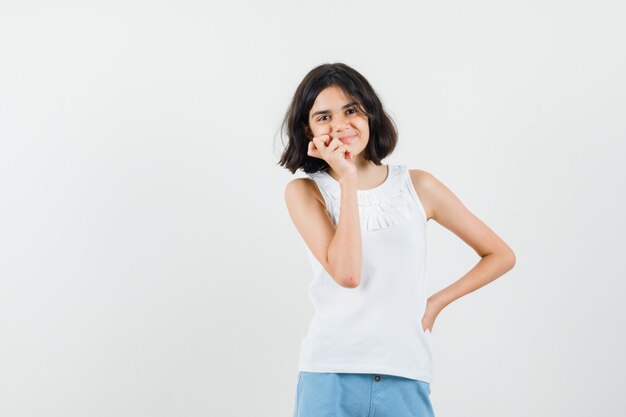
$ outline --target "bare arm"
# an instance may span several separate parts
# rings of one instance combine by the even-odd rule
[[[334,226],[325,208],[322,196],[313,181],[308,179],[296,179],[289,182],[286,187],[284,196],[290,216],[298,231],[313,254],[324,268],[341,287],[354,288],[359,285],[362,265],[362,247],[357,195],[356,177],[340,179],[341,195],[341,205],[337,227]]]
[[[338,222],[334,236],[329,246],[328,255],[328,261],[332,268],[337,272],[338,276],[343,277],[344,286],[350,288],[354,288],[358,286],[360,282],[361,269],[362,263],[362,242],[360,226],[360,220],[358,206],[356,178],[340,179],[341,197],[340,212]]]
[[[516,260],[515,255],[511,248],[484,223],[466,208],[463,204],[447,187],[428,172],[421,170],[410,170],[411,177],[415,189],[424,205],[428,219],[432,218],[440,224],[451,231],[476,251],[480,258],[479,262],[459,279],[447,287],[430,296],[428,300],[427,310],[423,319],[423,327],[431,329],[437,315],[448,305],[459,298],[491,282],[513,268]]]

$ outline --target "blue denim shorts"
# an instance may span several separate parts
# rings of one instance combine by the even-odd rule
[[[397,376],[383,374],[355,373],[328,373],[300,371],[298,375],[294,413],[294,417],[435,417],[430,400],[430,384],[426,382]]]

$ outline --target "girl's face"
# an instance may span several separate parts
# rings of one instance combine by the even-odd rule
[[[331,135],[331,140],[336,137],[343,142],[348,147],[353,158],[365,149],[369,139],[369,130],[368,117],[360,110],[360,104],[352,101],[348,98],[340,87],[336,86],[330,86],[321,91],[318,95],[309,113],[309,126],[313,137],[324,135]]]

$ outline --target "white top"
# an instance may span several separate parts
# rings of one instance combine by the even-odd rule
[[[427,302],[426,263],[426,214],[412,183],[409,173],[405,165],[388,165],[388,175],[385,181],[375,188],[357,191],[362,240],[362,273],[359,286],[355,288],[341,287],[325,270],[305,244],[313,270],[313,278],[308,290],[316,313],[309,324],[308,334],[302,339],[298,371],[350,373],[373,373],[394,375],[430,383],[433,375],[432,362],[432,337],[429,331],[423,332],[421,322]],[[338,223],[340,208],[340,184],[325,171],[307,174],[318,186],[334,224]]]

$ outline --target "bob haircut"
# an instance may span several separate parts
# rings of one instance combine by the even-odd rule
[[[386,113],[380,100],[367,80],[358,72],[344,63],[322,64],[311,70],[303,79],[297,89],[281,125],[281,131],[286,133],[289,139],[288,143],[277,165],[283,166],[293,174],[299,169],[309,173],[328,170],[329,165],[325,160],[307,155],[308,143],[312,138],[309,123],[309,113],[319,93],[328,87],[337,86],[352,100],[358,103],[359,110],[367,115],[370,133],[368,143],[364,151],[364,158],[373,162],[377,165],[381,165],[381,161],[393,151],[397,143],[397,129],[390,116]]]

